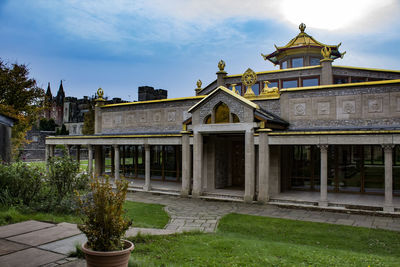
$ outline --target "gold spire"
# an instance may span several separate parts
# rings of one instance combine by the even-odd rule
[[[302,22],[299,26],[299,28],[302,34],[305,30],[306,28],[306,25],[303,23]]]
[[[220,60],[218,64],[218,67],[220,72],[224,72],[225,65],[226,65],[224,61],[222,60]]]
[[[103,99],[104,94],[104,90],[101,88],[100,87],[97,91],[97,96],[98,96],[96,100],[95,99],[96,105],[96,106],[100,106],[104,105],[105,99]]]
[[[200,79],[196,82],[197,88],[195,90],[196,94],[197,93],[202,90],[201,85],[202,87],[202,81]]]

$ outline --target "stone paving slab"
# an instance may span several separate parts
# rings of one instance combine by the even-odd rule
[[[81,234],[60,240],[42,245],[38,247],[41,249],[48,250],[54,252],[66,255],[68,255],[72,252],[76,251],[76,245],[85,243],[87,240],[86,236],[84,234]]]
[[[52,227],[56,224],[42,222],[31,220],[27,221],[8,225],[0,227],[0,238],[2,238],[9,237],[26,233],[46,228]]]
[[[74,224],[67,224],[59,224],[55,226],[48,228],[28,233],[11,237],[7,239],[12,241],[32,246],[36,246],[51,242],[69,237],[80,234],[81,233]]]
[[[3,239],[0,239],[0,256],[28,248],[28,246]]]
[[[30,248],[23,250],[17,252],[6,255],[0,257],[0,266],[5,267],[15,267],[19,266],[23,267],[27,266],[32,267],[39,266],[60,260],[66,257],[63,255],[47,251],[35,248]]]

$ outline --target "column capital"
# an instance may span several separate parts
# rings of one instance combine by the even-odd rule
[[[117,144],[113,144],[114,149],[118,149],[119,147],[119,145]]]
[[[150,150],[150,145],[148,144],[144,144],[145,151],[146,150]]]
[[[394,144],[383,144],[381,145],[385,152],[386,151],[392,151],[393,147],[394,149]]]
[[[328,148],[328,144],[320,144],[316,146],[322,151],[320,152],[327,152]]]

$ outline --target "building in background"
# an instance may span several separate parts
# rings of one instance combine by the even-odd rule
[[[202,81],[197,81],[196,96],[171,99],[162,99],[116,104],[106,104],[102,98],[103,92],[99,90],[95,113],[95,135],[64,137],[50,137],[46,139],[48,155],[52,155],[53,147],[58,144],[87,147],[89,151],[89,171],[99,175],[110,173],[117,179],[122,175],[131,179],[131,189],[204,198],[217,198],[253,202],[317,206],[324,208],[348,209],[352,208],[391,212],[400,212],[400,71],[333,65],[334,61],[344,56],[345,52],[340,52],[340,45],[329,45],[321,43],[305,32],[305,24],[300,24],[300,33],[284,46],[278,47],[271,54],[262,54],[263,59],[280,66],[278,70],[255,72],[250,68],[243,66],[244,74],[227,75],[224,61],[219,62],[216,80],[202,88]],[[93,168],[93,157],[96,163]]]

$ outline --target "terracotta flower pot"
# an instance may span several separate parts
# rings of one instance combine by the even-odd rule
[[[85,254],[86,261],[87,267],[100,267],[104,266],[104,267],[108,266],[119,267],[127,267],[128,265],[130,254],[134,248],[134,244],[128,240],[124,240],[125,250],[104,252],[100,251],[94,251],[88,248],[86,243],[82,244],[82,250]]]

